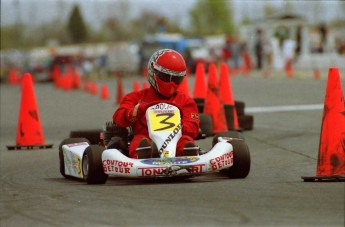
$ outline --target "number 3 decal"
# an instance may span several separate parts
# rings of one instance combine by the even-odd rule
[[[161,133],[162,132],[171,132],[179,125],[181,121],[180,116],[180,112],[177,110],[170,110],[165,112],[161,111],[148,110],[148,122],[150,130],[153,132]]]
[[[174,113],[160,113],[162,114],[157,114],[156,117],[158,117],[167,116],[164,119],[159,122],[162,125],[166,125],[165,127],[156,129],[153,131],[161,131],[169,129],[175,127],[175,124],[171,122],[168,122],[168,120],[174,116]]]

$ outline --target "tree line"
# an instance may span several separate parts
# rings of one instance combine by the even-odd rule
[[[111,42],[140,39],[146,34],[162,31],[174,33],[180,33],[186,36],[213,35],[218,34],[234,34],[236,31],[231,12],[231,5],[229,1],[225,0],[198,0],[190,11],[188,16],[190,23],[187,28],[181,28],[177,22],[155,12],[149,11],[143,11],[140,16],[135,19],[124,21],[122,17],[115,14],[104,21],[100,29],[96,30],[92,27],[85,23],[84,16],[81,11],[79,5],[74,5],[67,22],[55,21],[50,22],[35,27],[27,26],[21,23],[9,26],[1,26],[1,50],[12,49],[26,49],[48,45],[52,41],[56,42],[60,45],[65,45],[85,43]]]

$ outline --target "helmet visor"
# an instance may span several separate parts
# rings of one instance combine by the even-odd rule
[[[175,83],[176,84],[181,84],[184,78],[184,76],[175,76],[161,72],[160,72],[156,70],[156,74],[159,78],[161,80],[164,82],[171,82],[171,81]]]

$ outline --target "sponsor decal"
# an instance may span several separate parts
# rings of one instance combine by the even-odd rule
[[[193,163],[199,160],[199,158],[197,157],[175,157],[173,158],[157,158],[141,160],[141,163],[151,165],[171,165],[186,164]]]
[[[191,113],[191,118],[194,119],[199,120],[199,114],[197,113]]]
[[[193,165],[189,166],[191,167],[191,172],[195,174],[200,173],[206,172],[206,168],[205,170],[206,164],[199,164],[197,165]]]
[[[233,165],[233,151],[231,151],[215,158],[211,159],[210,160],[209,165],[210,163],[210,169],[213,171],[220,169],[226,166],[230,166]]]
[[[153,122],[152,125],[155,126],[151,129],[154,131],[173,131],[173,129],[175,125],[175,120],[172,118],[175,116],[177,116],[173,114],[175,113],[159,113],[155,114],[156,119],[157,118],[160,118],[160,122]],[[160,117],[165,117],[163,118]]]
[[[82,176],[81,160],[82,159],[78,156],[76,156],[76,160],[73,160],[72,163],[73,168],[75,169],[79,176]]]
[[[159,103],[151,107],[151,109],[157,111],[172,110],[175,108],[174,106],[166,103]]]
[[[169,157],[169,151],[164,150],[162,153],[163,155],[163,157]]]
[[[67,167],[67,171],[70,175],[77,176],[82,176],[81,158],[77,155],[72,154],[74,153],[69,153],[64,150],[63,153],[64,151],[65,171]]]
[[[141,167],[137,168],[137,172],[138,176],[146,177],[163,176],[170,176],[188,174],[197,174],[201,173],[206,172],[206,164],[198,164],[194,165],[185,165],[187,166],[181,165],[174,165],[167,167]]]
[[[166,149],[168,145],[174,138],[182,128],[181,124],[178,124],[177,126],[170,134],[166,139],[159,150],[159,153],[161,153]]]
[[[103,168],[105,173],[114,173],[112,172],[119,173],[130,174],[130,168],[132,168],[134,164],[131,162],[126,162],[115,160],[103,160]]]
[[[152,109],[150,110],[149,111],[149,118],[151,119],[150,123],[152,131],[163,131],[170,132],[174,131],[174,127],[180,122],[180,115],[178,114],[178,110],[158,110]]]
[[[165,172],[166,167],[144,167],[142,168],[138,168],[138,175],[141,176],[158,176],[165,175],[164,170]]]

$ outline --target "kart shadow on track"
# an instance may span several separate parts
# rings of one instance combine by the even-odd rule
[[[143,186],[147,185],[164,184],[188,184],[192,183],[194,184],[199,183],[212,182],[216,182],[225,178],[227,178],[216,174],[208,174],[213,176],[211,177],[206,175],[201,177],[193,178],[180,178],[176,177],[172,178],[142,178],[140,179],[134,178],[112,177],[108,179],[107,184],[101,186],[135,186],[139,185]],[[58,183],[62,183],[70,185],[85,185],[84,179],[74,178],[47,178],[44,180]]]
[[[138,186],[136,185],[145,186],[156,185],[167,184],[171,185],[172,184],[194,184],[212,182],[217,182],[223,180],[227,178],[226,176],[222,176],[216,173],[211,173],[213,174],[207,174],[202,176],[190,178],[177,177],[169,178],[132,178],[114,177],[108,178],[107,182],[108,183],[104,185],[111,186]]]

